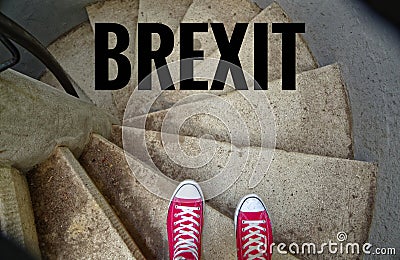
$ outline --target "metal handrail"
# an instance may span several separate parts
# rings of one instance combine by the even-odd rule
[[[51,53],[32,35],[18,24],[0,12],[0,32],[3,36],[6,41],[6,46],[9,50],[10,45],[7,44],[11,40],[24,48],[30,52],[44,64],[54,75],[66,92],[71,95],[79,98],[79,96],[67,74]],[[5,62],[12,62],[8,66],[16,61],[14,59]]]

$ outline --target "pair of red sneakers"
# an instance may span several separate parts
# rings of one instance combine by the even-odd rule
[[[197,260],[201,259],[201,238],[203,222],[204,198],[200,187],[195,181],[187,180],[179,184],[172,197],[169,207],[167,223],[167,227],[169,247],[170,260]],[[236,209],[234,222],[235,226],[237,249],[237,255],[239,260],[250,259],[271,259],[272,230],[270,220],[265,206],[260,198],[257,195],[251,194],[246,196],[241,200]]]

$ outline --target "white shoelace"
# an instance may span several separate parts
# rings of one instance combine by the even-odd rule
[[[190,253],[193,255],[194,259],[198,260],[198,248],[195,242],[199,240],[197,236],[200,232],[194,226],[200,227],[200,223],[193,218],[200,218],[200,215],[195,213],[194,211],[198,211],[201,209],[197,207],[175,206],[176,209],[183,210],[179,213],[175,213],[175,217],[180,217],[180,220],[174,222],[174,224],[179,226],[172,231],[179,234],[174,236],[174,241],[177,241],[174,247],[174,259],[177,260],[184,259],[180,255],[184,253]],[[189,239],[180,238],[184,236],[192,237]],[[182,224],[185,222],[190,222],[190,224]]]
[[[249,234],[243,237],[243,241],[248,241],[243,245],[242,249],[245,250],[244,254],[245,258],[247,256],[249,260],[257,259],[261,260],[265,260],[265,254],[268,249],[267,246],[267,240],[265,235],[260,232],[266,229],[259,225],[266,222],[264,220],[252,221],[247,221],[245,220],[241,223],[249,225],[241,229],[245,231],[249,230]],[[249,254],[254,251],[258,252],[255,254]]]

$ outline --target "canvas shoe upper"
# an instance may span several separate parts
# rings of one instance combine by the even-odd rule
[[[238,260],[247,260],[254,259],[263,260],[261,259],[270,260],[272,253],[271,245],[273,241],[271,224],[270,219],[265,206],[262,201],[257,195],[252,194],[243,198],[238,205],[235,214],[235,227],[237,247],[237,252]]]
[[[173,195],[169,206],[167,222],[167,227],[169,250],[169,258],[175,260],[180,260],[184,259],[189,260],[193,259],[198,260],[201,258],[201,238],[203,222],[203,216],[204,198],[200,187],[196,182],[188,180],[179,184]]]

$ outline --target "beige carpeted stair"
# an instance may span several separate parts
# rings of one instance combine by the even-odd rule
[[[289,244],[294,241],[305,243],[312,241],[322,244],[326,238],[333,240],[338,230],[346,232],[350,230],[348,240],[361,243],[367,239],[366,231],[370,225],[372,208],[371,201],[374,195],[376,183],[375,175],[377,170],[375,164],[344,159],[276,150],[273,159],[260,183],[253,189],[249,189],[249,180],[254,171],[259,165],[267,167],[264,160],[268,157],[269,149],[254,147],[232,147],[230,143],[216,142],[209,140],[202,140],[204,147],[211,147],[215,144],[216,155],[204,166],[197,168],[192,168],[181,165],[179,155],[170,158],[162,140],[172,139],[170,134],[164,134],[163,138],[160,132],[146,131],[144,135],[145,139],[143,143],[137,142],[134,146],[138,151],[145,145],[150,152],[151,160],[158,169],[170,178],[178,180],[193,179],[199,181],[205,181],[214,177],[230,163],[230,158],[236,152],[246,157],[245,164],[239,169],[241,173],[235,183],[220,195],[207,201],[210,205],[232,218],[236,205],[240,198],[250,193],[255,192],[266,200],[269,210],[273,216],[274,232],[277,241],[283,241]],[[181,149],[187,154],[196,155],[201,151],[198,138],[186,136],[179,137]],[[235,174],[230,174],[231,177],[221,180],[213,186],[206,184],[202,188],[206,197],[210,194],[212,189],[225,186],[225,182],[230,183]],[[143,130],[131,128],[123,130],[125,135],[132,136],[139,136]]]
[[[67,147],[59,147],[48,160],[42,163],[28,174],[28,179],[31,192],[34,211],[42,256],[46,259],[66,258],[71,259],[80,259],[88,257],[98,259],[102,258],[145,259],[139,249],[104,198],[99,192],[79,163]]]

